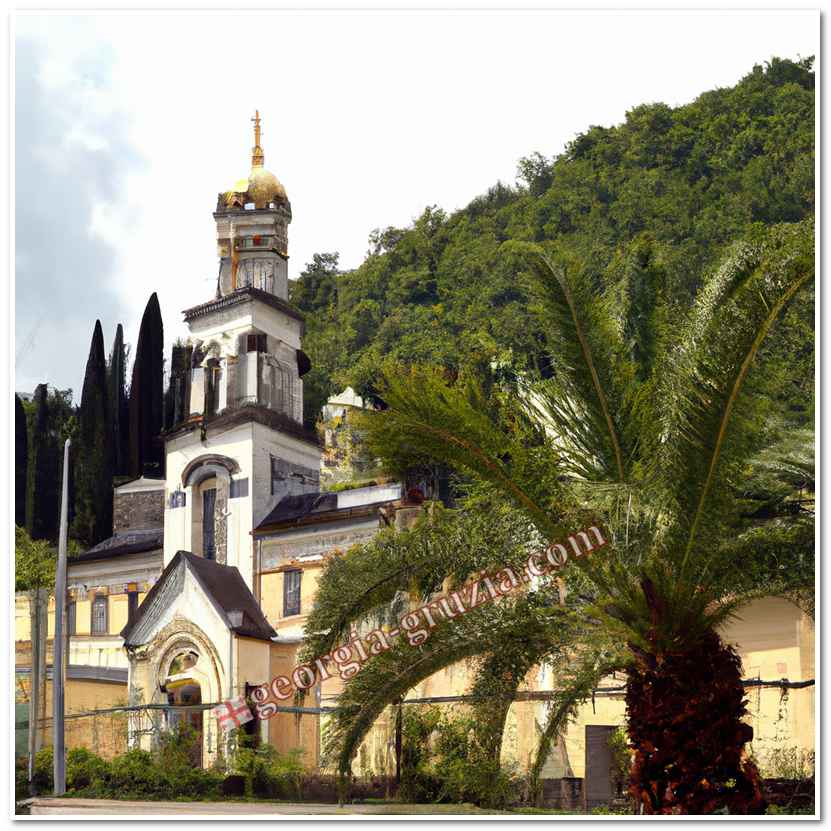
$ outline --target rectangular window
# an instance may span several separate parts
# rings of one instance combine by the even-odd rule
[[[263,333],[248,333],[246,339],[246,352],[267,352],[267,336]]]
[[[132,622],[135,616],[135,614],[138,608],[138,591],[128,591],[128,622]]]
[[[302,570],[292,570],[284,572],[284,605],[283,616],[286,617],[300,614],[301,608],[301,592],[300,594]]]
[[[92,604],[91,619],[91,633],[94,635],[102,635],[108,633],[108,597],[105,595],[97,595]]]
[[[71,636],[76,635],[76,602],[73,600],[69,600],[67,606],[67,634]]]

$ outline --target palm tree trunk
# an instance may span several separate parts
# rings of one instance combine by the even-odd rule
[[[691,649],[676,652],[644,651],[631,645],[636,661],[628,673],[626,698],[629,738],[635,752],[630,791],[648,814],[709,814],[726,810],[732,814],[764,814],[765,806],[757,768],[746,756],[744,746],[753,736],[752,727],[742,721],[747,712],[741,677],[741,659],[731,647],[724,644],[715,632],[710,632]]]

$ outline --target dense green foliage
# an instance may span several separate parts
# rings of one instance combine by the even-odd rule
[[[163,447],[159,438],[163,424],[164,407],[163,398],[163,325],[158,298],[155,291],[148,300],[141,322],[132,375],[129,406],[130,476],[137,477],[150,473],[159,473],[163,471]]]
[[[532,314],[512,263],[498,252],[504,240],[555,241],[565,257],[579,264],[583,282],[604,292],[612,303],[635,306],[639,314],[630,317],[627,335],[637,340],[650,325],[649,310],[641,304],[655,278],[664,282],[670,318],[688,307],[704,273],[723,256],[726,246],[758,223],[795,222],[814,213],[814,76],[811,59],[800,62],[776,59],[755,68],[735,86],[706,92],[692,103],[675,108],[649,103],[630,110],[623,125],[590,128],[551,161],[537,154],[521,161],[517,187],[500,184],[452,215],[431,207],[407,229],[391,228],[373,233],[366,262],[352,272],[337,274],[337,254],[318,255],[292,287],[292,299],[308,316],[304,348],[313,359],[313,373],[305,379],[306,416],[314,420],[327,393],[350,383],[360,395],[372,392],[382,358],[444,366],[456,370],[503,360],[522,370],[535,363],[545,336],[538,319]],[[781,346],[792,370],[786,386],[808,388],[813,385],[812,296],[807,292],[786,320],[790,342]]]
[[[220,773],[195,766],[189,754],[193,738],[179,730],[160,734],[158,747],[152,752],[134,748],[108,761],[84,748],[75,748],[67,751],[66,768],[67,795],[97,798],[123,799],[188,800],[217,798],[223,777]],[[53,750],[50,746],[39,751],[36,757],[32,788],[35,793],[48,794],[53,788]]]
[[[72,528],[74,537],[86,546],[92,546],[109,536],[112,532],[113,429],[108,391],[103,335],[100,321],[96,321],[87,364],[78,419],[79,424],[77,442],[70,452],[74,458],[75,494],[75,517]]]
[[[67,796],[109,799],[182,800],[222,799],[224,795],[222,786],[227,776],[242,777],[245,783],[244,792],[236,795],[259,798],[300,799],[304,770],[297,751],[281,756],[272,745],[256,743],[242,731],[233,731],[229,758],[220,757],[212,768],[206,769],[193,765],[194,742],[200,741],[200,736],[187,726],[160,733],[157,746],[151,751],[133,748],[108,760],[83,747],[70,749],[66,755]],[[53,748],[49,746],[38,751],[35,760],[32,790],[35,794],[49,794],[53,787]],[[23,768],[18,779],[18,799],[29,795]]]
[[[24,526],[26,521],[26,493],[28,458],[28,441],[26,413],[21,399],[15,394],[15,411],[14,415],[15,425],[15,522],[16,526]]]

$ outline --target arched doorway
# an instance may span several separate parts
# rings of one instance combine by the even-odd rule
[[[202,703],[202,690],[196,667],[199,657],[196,652],[189,650],[178,654],[170,664],[163,686],[167,696],[167,703],[172,707],[166,711],[166,728],[171,731],[186,733],[191,740],[188,750],[193,765],[202,767],[203,731],[203,710],[191,708]]]

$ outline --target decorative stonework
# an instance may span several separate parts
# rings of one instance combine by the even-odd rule
[[[224,565],[227,561],[227,521],[229,490],[229,482],[225,479],[217,478],[214,530],[215,542],[215,557],[217,562]]]

